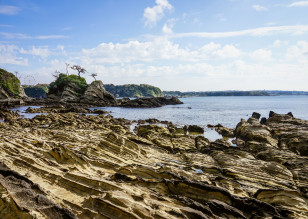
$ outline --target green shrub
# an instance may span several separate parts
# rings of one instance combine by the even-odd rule
[[[74,90],[76,91],[76,94],[81,95],[84,93],[87,87],[87,83],[85,79],[85,78],[77,76],[78,75],[68,75],[61,73],[54,83],[53,81],[50,85],[49,90],[49,94],[55,94],[53,93],[63,92],[64,88],[67,86],[74,86]]]
[[[120,97],[158,97],[163,96],[163,94],[161,90],[157,87],[145,84],[138,85],[134,84],[118,85],[109,84],[105,84],[104,86],[107,91],[111,93],[115,96]]]
[[[0,68],[0,86],[11,96],[15,97],[19,97],[20,91],[20,82],[18,78],[13,74],[5,70]]]

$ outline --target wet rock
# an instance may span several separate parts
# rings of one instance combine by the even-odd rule
[[[100,114],[106,114],[110,112],[104,110],[98,109],[93,109],[95,110],[91,110],[93,111],[90,113],[102,115]]]
[[[252,115],[252,117],[259,120],[261,116],[261,114],[256,112],[253,112]]]
[[[189,125],[188,128],[188,132],[198,133],[202,133],[200,134],[204,133],[204,128],[196,125]]]
[[[117,103],[122,107],[141,108],[145,108],[160,107],[165,105],[169,105],[184,104],[178,98],[174,97],[169,98],[167,97],[153,97],[149,98],[140,98],[129,100],[125,100],[123,99]]]
[[[265,124],[266,124],[267,119],[265,118],[267,117],[262,117],[260,121],[260,123],[264,125]]]
[[[234,136],[234,130],[223,126],[219,124],[215,126],[214,125],[215,130],[221,135],[224,137],[233,138]]]

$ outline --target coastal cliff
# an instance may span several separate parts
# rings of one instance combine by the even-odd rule
[[[23,88],[21,87],[19,79],[13,74],[5,70],[0,68],[0,105],[7,105],[5,106],[14,105],[19,105],[23,103],[23,99],[27,98],[27,96],[25,93]]]
[[[54,113],[36,116],[32,119],[18,119],[18,115],[2,111],[7,118],[5,123],[0,123],[0,155],[1,159],[0,172],[0,207],[3,217],[8,218],[170,218],[308,218],[308,162],[307,151],[308,121],[294,118],[291,113],[283,115],[271,113],[269,118],[260,118],[255,114],[249,119],[240,121],[234,131],[234,146],[225,138],[211,141],[202,136],[187,135],[185,128],[177,127],[171,123],[137,125],[134,132],[130,131],[131,121],[123,119],[116,119],[109,115],[90,115],[75,113]],[[218,130],[225,130],[220,125]]]

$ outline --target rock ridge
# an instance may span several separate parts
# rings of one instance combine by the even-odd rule
[[[295,118],[289,114],[273,114],[261,125],[260,116],[256,114],[247,120],[240,121],[230,136],[235,137],[236,146],[232,146],[225,138],[211,141],[202,136],[189,135],[171,123],[159,124],[158,120],[151,119],[152,124],[137,124],[134,134],[131,130],[132,121],[114,118],[108,114],[89,115],[71,110],[58,111],[50,109],[48,114],[38,115],[32,119],[19,118],[6,111],[0,111],[8,119],[0,124],[0,212],[7,217],[34,218],[274,218],[308,218],[308,166],[307,147],[308,121]],[[217,125],[219,131],[225,130]],[[226,133],[231,134],[229,128]]]

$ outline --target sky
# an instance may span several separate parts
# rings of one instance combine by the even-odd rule
[[[50,83],[55,79],[53,75],[55,71],[66,72],[66,63],[79,65],[86,69],[87,73],[83,75],[89,83],[94,80],[90,75],[95,72],[104,84],[148,84],[157,86],[166,91],[176,90],[181,91],[252,90],[308,90],[308,1],[280,0],[139,0],[93,0],[89,1],[79,0],[0,0],[0,67],[12,72],[18,71],[22,84]],[[70,74],[76,73],[72,69],[68,69]]]

